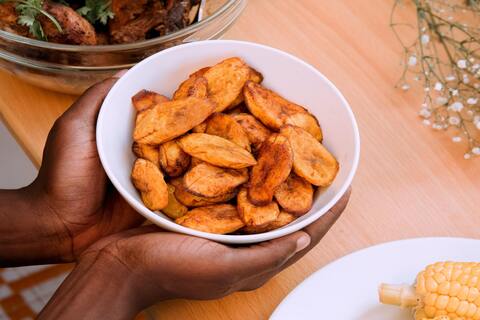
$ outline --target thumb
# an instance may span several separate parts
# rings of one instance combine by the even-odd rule
[[[233,249],[232,256],[233,257],[232,266],[237,269],[236,273],[246,277],[256,275],[278,269],[297,253],[301,251],[309,245],[311,241],[311,237],[305,232],[299,231],[283,237],[247,247],[241,247]]]

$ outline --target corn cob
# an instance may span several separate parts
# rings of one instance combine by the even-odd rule
[[[452,262],[438,262],[428,266],[418,274],[415,286],[403,285],[399,285],[381,284],[379,288],[379,296],[382,303],[411,308],[413,309],[415,320],[480,320],[480,263]]]

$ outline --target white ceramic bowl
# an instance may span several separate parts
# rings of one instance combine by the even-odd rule
[[[226,40],[215,40],[185,44],[162,51],[142,61],[127,72],[114,86],[106,98],[100,111],[97,124],[97,145],[101,161],[108,176],[116,188],[131,206],[149,220],[167,230],[206,238],[225,243],[253,243],[277,238],[294,232],[303,228],[319,218],[331,208],[343,195],[351,183],[358,165],[360,149],[359,133],[355,118],[347,102],[335,86],[324,76],[312,66],[291,55],[276,49],[254,43]],[[285,227],[265,233],[250,235],[221,235],[202,232],[178,225],[161,213],[151,211],[144,206],[130,179],[131,168],[135,159],[131,151],[132,139],[135,111],[131,104],[131,97],[141,89],[151,90],[170,96],[181,82],[197,69],[214,64],[231,56],[239,56],[265,76],[263,84],[291,100],[306,107],[318,118],[324,132],[324,144],[340,162],[340,170],[332,185],[316,193],[312,210]]]

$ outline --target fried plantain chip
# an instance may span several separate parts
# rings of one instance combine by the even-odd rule
[[[233,191],[240,185],[246,182],[249,178],[247,169],[241,169],[239,170],[222,168],[211,165],[207,163],[203,162],[188,171],[184,176],[184,185],[189,192],[195,195],[208,198],[217,197]]]
[[[275,133],[270,135],[268,139],[264,141],[258,155],[258,163],[252,168],[251,173],[248,192],[248,197],[251,202],[258,206],[266,205],[270,203],[276,190],[287,178],[291,171],[293,159],[292,150],[289,142],[285,136]]]
[[[161,167],[169,177],[176,177],[182,174],[186,171],[190,164],[190,156],[183,151],[177,143],[176,140],[174,140],[163,143],[159,148],[159,160]]]
[[[202,123],[198,125],[193,128],[192,127],[192,132],[195,133],[205,133],[207,126],[207,122],[206,121],[202,122]]]
[[[159,165],[159,151],[158,146],[156,146],[148,145],[135,142],[132,145],[132,150],[135,155],[139,158],[145,159],[148,160],[153,163],[158,167]]]
[[[250,202],[247,195],[247,188],[242,188],[237,196],[237,206],[238,212],[245,225],[250,226],[254,226],[259,227],[267,225],[272,222],[276,220],[278,216],[280,211],[278,206],[276,202],[271,202],[264,206],[257,206]]]
[[[315,117],[308,112],[305,108],[289,101],[272,91],[249,80],[244,87],[244,94],[246,103],[248,108],[252,114],[268,127],[275,130],[279,130],[284,124],[293,124],[303,128],[313,135],[318,140],[322,140],[322,131]]]
[[[248,80],[252,81],[256,83],[261,83],[263,80],[263,76],[261,73],[254,69],[250,67],[250,71]],[[242,91],[232,103],[228,108],[229,109],[235,108],[236,107],[245,101],[244,100],[243,89]]]
[[[233,119],[240,124],[247,135],[250,142],[253,146],[254,150],[258,150],[263,142],[269,137],[271,133],[269,129],[268,129],[252,115],[244,113],[232,115]]]
[[[176,219],[184,215],[188,212],[188,208],[178,201],[175,196],[175,187],[169,184],[167,184],[168,188],[168,204],[166,207],[161,210],[164,214],[173,219]]]
[[[237,123],[233,117],[229,115],[221,113],[214,113],[207,121],[207,125],[205,133],[221,137],[227,139],[245,149],[251,153],[250,142],[247,134],[239,123]]]
[[[131,177],[134,185],[139,191],[142,199],[145,206],[151,210],[160,210],[166,207],[168,203],[168,190],[167,185],[164,180],[163,175],[159,168],[149,161],[144,159],[137,159],[134,164]]]
[[[253,234],[266,232],[274,230],[282,227],[290,223],[296,219],[296,217],[292,214],[281,210],[276,220],[272,222],[265,226],[246,226],[239,231],[248,234]]]
[[[220,234],[224,234],[231,233],[243,227],[244,225],[238,214],[237,210],[233,205],[227,204],[220,204],[197,208],[190,211],[180,218],[176,219],[176,223],[189,228],[205,232]]]
[[[190,165],[190,169],[193,168],[199,164],[203,163],[205,162],[197,158],[193,157],[191,157]]]
[[[330,185],[339,171],[339,165],[337,161],[323,145],[310,134],[301,128],[290,125],[287,125],[281,128],[281,133],[285,135],[290,142],[293,152],[294,157],[293,166],[294,172],[298,175],[314,185],[324,187]]]
[[[298,113],[291,115],[285,120],[285,124],[290,124],[302,128],[308,132],[316,139],[321,142],[323,139],[323,133],[317,119],[313,115],[309,113]]]
[[[228,110],[227,114],[232,115],[234,115],[244,113],[249,113],[249,111],[245,103],[242,103],[240,104],[234,108],[230,110]]]
[[[137,112],[141,112],[147,109],[149,109],[155,106],[155,105],[171,100],[166,97],[155,92],[146,90],[142,90],[132,97],[132,103]]]
[[[250,75],[250,69],[239,57],[235,57],[224,60],[209,69],[202,75],[208,80],[208,86],[209,98],[216,102],[217,106],[215,111],[220,112],[230,106],[241,93],[244,86]]]
[[[232,192],[213,198],[209,198],[201,197],[194,195],[187,190],[184,185],[182,178],[177,178],[170,181],[170,184],[175,187],[175,196],[177,200],[183,204],[188,207],[198,207],[212,205],[212,204],[228,202],[236,196],[238,190],[233,190]]]
[[[274,196],[278,203],[285,211],[293,214],[298,217],[308,212],[312,208],[314,190],[311,184],[300,177],[292,173],[285,182],[281,184],[275,192]]]
[[[188,79],[181,83],[179,87],[175,92],[172,99],[177,100],[182,99],[191,96],[189,93],[191,93],[191,89],[194,87],[199,85],[199,84],[196,79],[202,78],[204,74],[210,67],[206,67],[201,69],[190,75]],[[207,84],[208,86],[208,81]]]
[[[257,163],[254,157],[246,150],[234,143],[226,139],[217,136],[201,133],[192,133],[179,139],[178,143],[182,149],[193,157],[199,158],[204,161],[217,166],[235,169],[239,169],[251,166]]]
[[[187,132],[204,121],[213,111],[215,104],[211,101],[207,99],[201,99],[193,97],[171,101],[158,104],[153,108],[145,110],[142,114],[143,116],[137,121],[133,136],[134,140],[140,143],[151,144],[160,144],[173,139]]]

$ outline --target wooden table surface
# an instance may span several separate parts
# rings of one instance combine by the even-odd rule
[[[243,15],[223,38],[247,40],[266,44],[289,52],[312,64],[328,77],[339,88],[351,105],[359,124],[362,142],[360,167],[354,181],[351,202],[344,214],[318,247],[299,262],[276,277],[265,286],[254,292],[234,294],[221,300],[205,302],[191,301],[172,301],[159,304],[152,312],[162,319],[266,319],[288,293],[311,273],[337,258],[366,246],[398,239],[427,236],[445,236],[478,237],[480,221],[480,159],[463,160],[464,147],[452,143],[448,134],[435,132],[423,126],[417,115],[422,96],[420,89],[405,93],[393,87],[402,69],[399,64],[401,49],[388,26],[392,0],[341,0],[337,1],[317,0],[251,0]],[[73,101],[74,97],[48,92],[28,85],[7,74],[0,73],[0,113],[8,126],[34,162],[38,165],[46,136],[53,122]]]

